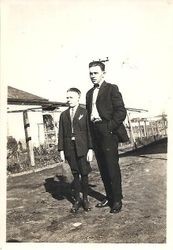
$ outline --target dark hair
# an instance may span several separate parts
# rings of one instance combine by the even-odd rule
[[[81,95],[81,91],[79,89],[75,88],[71,87],[73,88],[70,88],[66,91],[69,92],[75,92],[80,96]]]
[[[89,63],[89,68],[95,66],[99,66],[103,72],[104,70],[105,72],[105,64],[103,62],[99,61],[93,61]]]

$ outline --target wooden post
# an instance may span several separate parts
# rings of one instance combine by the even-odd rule
[[[127,117],[129,126],[130,138],[131,144],[134,145],[135,149],[136,148],[136,144],[135,137],[134,137],[132,125],[130,119],[130,113],[127,113]]]
[[[164,120],[164,128],[165,134],[163,135],[167,136],[167,120]]]
[[[141,127],[140,118],[138,118],[138,124],[139,132],[139,136],[142,140],[142,134]]]
[[[156,132],[158,136],[159,134],[159,130],[158,121],[156,121]]]
[[[39,147],[40,145],[40,123],[37,123],[38,129],[38,137]]]
[[[147,125],[146,126],[147,120],[147,119],[142,120],[144,121],[144,135],[147,139],[148,136]]]
[[[44,124],[42,123],[37,123],[38,129],[38,136],[39,148],[41,144],[40,131],[40,126]]]
[[[151,127],[152,135],[154,139],[154,142],[156,140],[154,128],[153,122],[151,120]]]
[[[31,142],[30,126],[28,116],[28,111],[24,111],[23,114],[24,127],[25,133],[26,144],[28,153],[28,156],[31,166],[35,166],[35,162],[33,149],[32,140]]]

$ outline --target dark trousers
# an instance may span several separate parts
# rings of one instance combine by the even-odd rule
[[[92,129],[92,133],[94,148],[95,153],[102,180],[104,185],[107,198],[111,204],[116,201],[120,201],[123,197],[122,192],[121,173],[119,164],[118,145],[118,139],[116,135],[108,131],[107,124],[95,124]]]
[[[80,191],[82,191],[83,197],[83,199],[87,199],[88,193],[88,175],[81,175],[81,176],[80,178],[79,173],[75,172],[77,173],[73,173],[74,180],[73,184],[74,188],[74,192],[75,200],[79,201],[80,199]]]
[[[69,158],[68,156],[67,159],[67,160],[70,166],[74,179],[73,183],[74,191],[74,195],[76,200],[79,200],[80,198],[80,191],[82,191],[83,195],[83,199],[86,199],[88,194],[88,175],[91,170],[90,164],[87,162],[86,157],[87,156],[78,157],[77,154],[76,148],[75,141],[71,141]]]

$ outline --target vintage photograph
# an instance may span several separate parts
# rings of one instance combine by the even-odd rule
[[[149,243],[166,246],[169,241],[168,218],[168,170],[169,106],[171,98],[171,55],[173,32],[173,4],[171,0],[142,1],[128,0],[92,0],[7,0],[2,2],[2,56],[4,64],[1,90],[6,92],[6,102],[3,106],[6,119],[5,130],[5,157],[4,174],[6,189],[6,201],[5,213],[6,227],[4,231],[5,247],[25,243],[102,243],[101,246],[106,243],[140,244]]]

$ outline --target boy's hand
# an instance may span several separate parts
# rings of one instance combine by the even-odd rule
[[[60,157],[62,162],[65,162],[65,158],[64,151],[60,151]]]
[[[89,149],[87,155],[87,161],[90,162],[93,160],[93,154],[94,154],[92,149]]]

